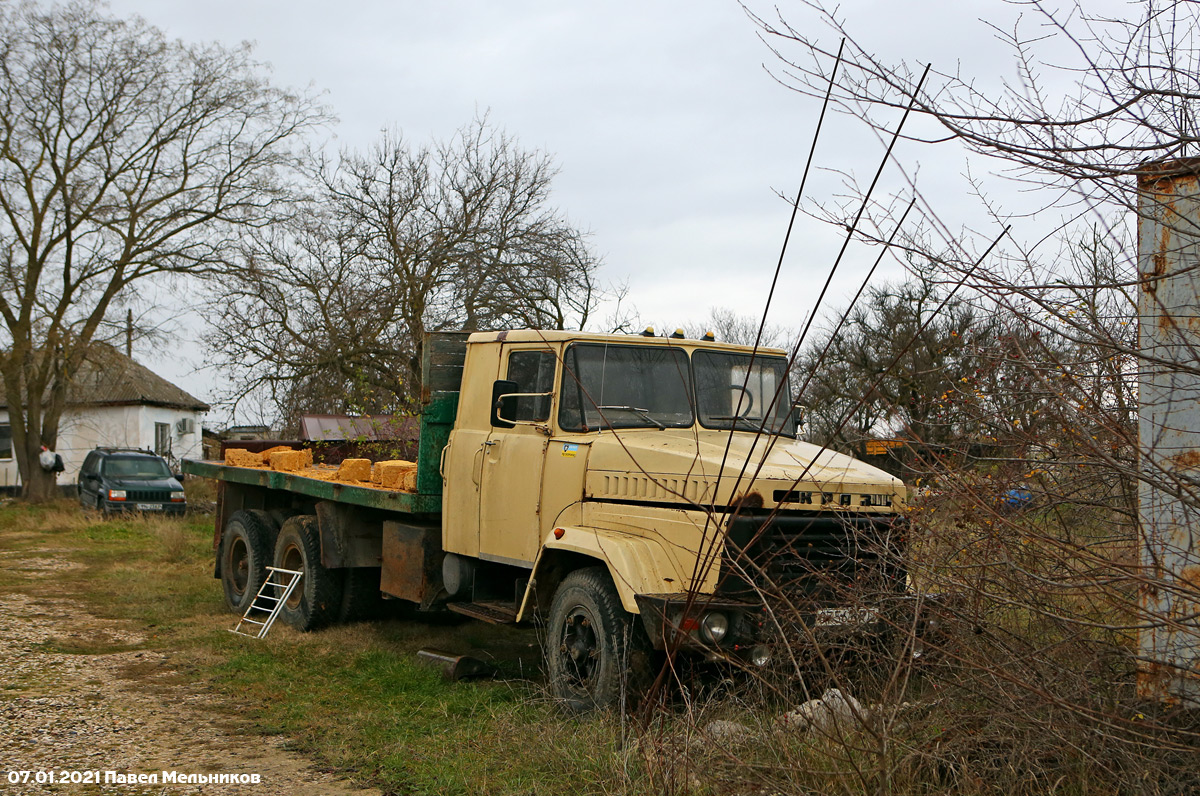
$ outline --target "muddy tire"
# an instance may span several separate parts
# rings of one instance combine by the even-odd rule
[[[344,570],[345,574],[341,605],[338,614],[338,622],[350,622],[374,618],[379,612],[381,600],[380,592],[381,576],[381,568],[351,568]]]
[[[619,706],[624,695],[627,704],[633,704],[644,685],[649,667],[649,645],[640,622],[624,610],[612,581],[604,567],[572,571],[559,585],[553,597],[546,632],[546,656],[550,691],[571,712],[580,712]]]
[[[225,524],[220,547],[220,560],[221,578],[226,605],[233,613],[244,614],[263,584],[266,574],[266,567],[271,561],[270,533],[252,513],[239,511],[233,514]]]
[[[326,569],[320,562],[319,531],[316,518],[310,515],[300,515],[288,519],[280,528],[274,551],[274,567],[303,572],[298,584],[281,609],[280,618],[288,624],[302,631],[313,630],[333,623],[337,618],[341,606],[344,576],[343,571]]]
[[[265,535],[268,542],[268,550],[273,551],[280,527],[280,523],[277,518],[267,511],[254,509],[244,511],[258,522]]]

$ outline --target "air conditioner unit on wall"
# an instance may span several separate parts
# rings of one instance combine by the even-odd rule
[[[193,433],[195,430],[195,421],[191,418],[182,418],[175,423],[177,433],[181,435]]]

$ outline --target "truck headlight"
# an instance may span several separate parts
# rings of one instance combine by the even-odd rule
[[[182,491],[172,491],[171,494],[171,501],[185,501],[185,493]]]
[[[116,490],[110,489],[108,492],[108,499],[113,500],[122,501],[126,499],[126,490]]]
[[[724,639],[728,632],[729,624],[727,617],[722,613],[713,611],[706,614],[701,621],[701,632],[704,638],[711,643],[715,644],[719,643]]]
[[[761,668],[766,666],[770,663],[771,657],[770,650],[765,644],[759,644],[750,649],[749,656],[750,662],[755,666]]]

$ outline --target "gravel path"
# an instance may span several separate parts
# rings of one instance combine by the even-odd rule
[[[378,796],[379,790],[362,790],[314,768],[308,760],[287,750],[285,739],[242,734],[221,720],[233,708],[213,703],[214,697],[186,685],[163,652],[136,649],[144,640],[129,623],[99,619],[71,600],[0,592],[0,794],[294,794],[298,796]],[[38,557],[22,557],[19,562],[23,576],[39,580],[72,564],[52,556],[53,551],[37,551]],[[241,784],[222,782],[163,784],[164,770],[186,775],[259,775],[260,782]],[[63,772],[99,772],[100,784],[36,782],[39,772],[61,779]],[[158,781],[152,784],[105,783],[106,770],[126,775],[157,775]],[[10,554],[0,554],[0,568],[15,562]]]

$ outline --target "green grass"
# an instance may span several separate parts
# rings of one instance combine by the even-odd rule
[[[16,503],[0,508],[0,550],[9,551],[0,567],[0,590],[64,595],[81,601],[94,616],[127,621],[144,640],[134,644],[103,638],[52,637],[41,646],[59,654],[102,654],[142,648],[166,650],[189,684],[225,697],[214,709],[244,732],[287,736],[290,747],[311,757],[320,766],[390,794],[584,794],[652,792],[623,750],[621,724],[610,714],[581,718],[565,716],[546,700],[536,679],[538,656],[533,632],[438,618],[395,618],[302,634],[280,624],[264,642],[228,634],[236,619],[224,609],[219,582],[212,577],[212,518],[116,517],[106,520],[65,502],[37,508]],[[535,679],[449,683],[414,656],[422,646],[498,655],[501,672],[531,675]],[[35,558],[65,565],[44,577]]]
[[[1111,675],[1111,669],[1088,670],[1042,639],[1045,619],[1019,607],[992,610],[988,635],[964,631],[952,640],[949,653],[924,664],[904,690],[887,698],[914,702],[883,734],[853,732],[841,742],[782,730],[773,723],[780,713],[806,699],[794,672],[750,683],[688,681],[688,691],[636,732],[612,714],[567,717],[547,700],[536,675],[540,658],[534,633],[444,617],[411,614],[302,634],[279,624],[263,642],[235,636],[213,570],[211,518],[117,517],[107,520],[65,503],[41,507],[12,504],[0,508],[0,591],[71,597],[99,618],[122,620],[121,631],[54,635],[42,645],[56,654],[92,655],[139,649],[166,651],[177,674],[165,680],[129,666],[124,675],[154,689],[187,688],[216,695],[209,708],[222,724],[250,735],[280,736],[320,767],[390,794],[622,794],[827,793],[851,796],[953,793],[1006,796],[1060,793],[1087,796],[1180,792],[1157,786],[1195,776],[1194,756],[1157,754],[1150,734],[1140,747],[1059,705],[1098,706],[1094,697]],[[507,680],[448,683],[415,657],[422,646],[494,657]],[[832,679],[803,675],[816,693],[835,683],[867,704],[880,697],[888,667],[851,666]],[[707,741],[698,732],[712,719],[735,720],[755,729],[754,737],[741,743]],[[1179,745],[1194,735],[1171,735],[1164,724],[1153,732]],[[1092,641],[1077,634],[1070,649],[1088,653]],[[1121,780],[1133,771],[1145,773],[1147,787]],[[1101,708],[1114,714],[1119,729],[1123,709],[1119,701]],[[23,689],[1,686],[0,699]],[[1029,646],[1039,651],[1027,661],[1020,653]],[[1038,696],[1053,687],[1053,699]]]

